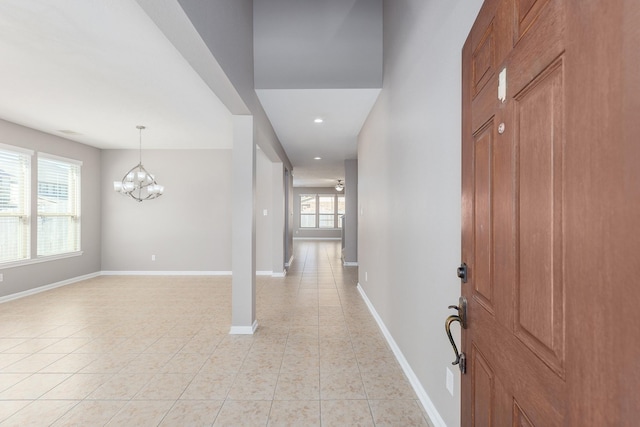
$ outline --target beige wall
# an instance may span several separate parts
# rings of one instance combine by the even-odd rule
[[[133,150],[104,150],[102,157],[102,253],[102,271],[231,271],[231,150],[144,150],[143,161],[146,168],[156,176],[157,181],[165,186],[165,194],[158,199],[140,203],[112,191],[113,181],[121,178],[126,171],[137,163],[137,152]],[[156,261],[151,261],[151,255],[156,255]]]
[[[27,291],[36,288],[60,282],[77,277],[98,272],[100,268],[101,250],[101,201],[100,197],[101,183],[101,150],[5,121],[0,120],[0,143],[21,147],[37,151],[82,161],[81,184],[81,247],[83,255],[54,261],[49,261],[9,268],[0,267],[0,271],[3,275],[3,280],[0,284],[0,297]],[[37,202],[36,159],[32,157],[32,223],[35,224],[34,215],[36,211]],[[32,255],[35,259],[36,241],[36,233],[32,231]]]
[[[360,208],[358,242],[359,282],[405,357],[437,412],[439,425],[459,426],[459,372],[451,366],[453,352],[444,332],[444,320],[450,313],[448,305],[457,303],[461,288],[454,271],[460,262],[460,199],[461,49],[481,4],[482,0],[386,0],[384,4],[384,76],[383,89],[359,137],[358,152],[359,184],[358,195]],[[456,376],[454,397],[445,388],[446,368],[451,368]]]

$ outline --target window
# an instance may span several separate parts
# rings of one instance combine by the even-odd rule
[[[57,255],[80,251],[80,176],[81,162],[43,154],[38,155],[38,193],[37,256],[44,256]]]
[[[339,195],[337,196],[338,202],[338,228],[342,228],[343,226],[343,216],[345,213],[345,196],[343,195]]]
[[[30,195],[31,161],[32,152],[15,147],[0,144],[0,263],[19,261],[30,258]]]
[[[316,228],[316,195],[300,195],[300,228]]]
[[[316,228],[333,229],[342,227],[342,219],[341,217],[344,213],[344,195],[332,195],[304,194],[300,196],[300,228]]]
[[[335,196],[331,195],[319,195],[319,209],[320,213],[319,218],[319,228],[335,228]]]

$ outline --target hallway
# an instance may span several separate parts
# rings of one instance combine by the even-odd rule
[[[0,421],[2,426],[131,425],[213,425],[217,426],[340,425],[429,425],[415,395],[356,288],[357,268],[341,266],[339,241],[295,241],[295,257],[286,278],[257,277],[257,308],[258,330],[254,336],[230,336],[231,277],[104,276],[0,305]]]

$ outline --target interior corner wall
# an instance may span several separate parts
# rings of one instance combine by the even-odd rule
[[[461,168],[461,49],[483,0],[408,0],[404,1],[384,0],[384,76],[383,89],[359,136],[358,151],[360,214],[358,240],[359,283],[405,357],[443,422],[452,426],[460,424],[460,373],[452,364],[453,353],[443,328],[445,318],[451,313],[446,306],[457,303],[461,287],[454,271],[460,262]],[[456,378],[453,396],[446,390],[446,368],[451,369]]]
[[[293,206],[293,239],[334,239],[339,240],[342,236],[342,229],[329,229],[307,228],[300,228],[300,194],[326,194],[330,195],[337,194],[344,194],[339,192],[332,187],[293,187],[293,198],[292,202]]]
[[[286,167],[291,168],[291,163],[278,138],[261,104],[255,91],[254,75],[253,22],[253,0],[227,0],[213,1],[191,0],[177,0],[191,22],[251,112],[258,135],[258,142],[261,148],[272,161],[282,161]]]
[[[95,148],[2,120],[0,120],[0,143],[29,149],[36,152],[32,158],[32,177],[31,218],[32,224],[36,224],[35,217],[37,210],[37,156],[37,151],[82,161],[81,178],[81,247],[83,254],[79,256],[7,268],[0,267],[0,271],[3,275],[3,281],[0,285],[0,297],[27,291],[40,287],[99,272],[101,256],[101,210],[100,189],[101,151]],[[35,257],[36,244],[35,233],[32,233],[32,257]]]
[[[158,199],[142,202],[121,195],[113,191],[113,181],[118,179],[138,161],[138,153],[134,150],[102,150],[102,180],[97,194],[102,193],[102,271],[169,271],[192,272],[228,272],[232,271],[231,258],[231,150],[145,150],[143,154],[145,167],[156,176],[158,183],[165,186],[165,193]],[[155,254],[155,262],[150,258]]]

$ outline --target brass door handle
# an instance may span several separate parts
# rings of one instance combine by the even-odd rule
[[[455,353],[456,358],[452,365],[458,365],[460,370],[463,374],[466,373],[466,357],[464,353],[459,352],[451,333],[451,324],[454,322],[459,322],[462,328],[466,328],[466,307],[467,305],[465,297],[460,297],[459,306],[449,306],[449,308],[458,310],[458,314],[448,316],[445,322],[445,330]]]

